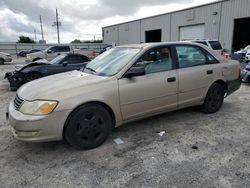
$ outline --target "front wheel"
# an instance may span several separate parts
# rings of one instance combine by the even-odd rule
[[[68,119],[65,126],[64,133],[64,139],[72,146],[78,149],[91,149],[99,146],[106,140],[110,133],[112,125],[112,121],[111,117],[109,113],[106,109],[101,106],[97,104],[87,104],[80,107],[73,112]]]
[[[217,83],[213,83],[215,84],[212,84],[208,91],[205,99],[201,109],[202,109],[203,112],[208,113],[214,113],[218,111],[221,107],[223,103],[224,99],[225,91],[223,87],[219,84]]]

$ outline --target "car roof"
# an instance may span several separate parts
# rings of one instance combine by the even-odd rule
[[[201,44],[194,43],[190,41],[178,41],[176,42],[164,42],[148,43],[132,44],[117,46],[118,47],[122,47],[137,48],[143,48],[154,47],[168,45],[194,45],[203,47],[203,45]]]

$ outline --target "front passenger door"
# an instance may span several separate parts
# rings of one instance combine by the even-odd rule
[[[159,48],[153,49],[145,53],[133,66],[136,67],[145,67],[145,75],[128,78],[121,78],[119,81],[120,102],[122,115],[124,120],[128,120],[149,115],[160,112],[169,110],[173,110],[177,108],[177,99],[178,79],[177,72],[173,65],[174,65],[172,53],[170,47],[163,47]]]

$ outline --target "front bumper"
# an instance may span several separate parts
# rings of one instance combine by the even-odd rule
[[[38,116],[30,115],[26,115],[20,112],[15,109],[13,103],[13,99],[10,103],[6,117],[8,119],[10,126],[11,124],[13,134],[15,138],[22,141],[33,142],[40,142],[55,141],[62,140],[63,138],[63,129],[66,119],[68,116],[70,112],[70,110],[60,111],[58,112],[54,112],[48,115]]]
[[[20,87],[24,82],[23,81],[24,74],[20,72],[15,71],[13,72],[7,72],[4,77],[5,80],[5,78],[9,81],[10,85],[11,90],[12,89],[16,89]]]

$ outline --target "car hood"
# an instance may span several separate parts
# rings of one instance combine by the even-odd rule
[[[112,77],[106,77],[89,74],[79,71],[72,71],[70,72],[62,73],[42,78],[28,83],[23,85],[17,92],[18,96],[26,100],[46,99],[57,100],[59,101],[68,97],[72,97],[75,95],[82,94],[85,92],[90,92],[94,90],[97,90],[96,85],[106,81],[112,79]]]
[[[15,66],[15,70],[17,71],[21,71],[28,67],[36,66],[41,65],[50,65],[50,63],[43,61],[45,62],[41,61],[38,61],[34,62],[26,64],[18,64]]]

